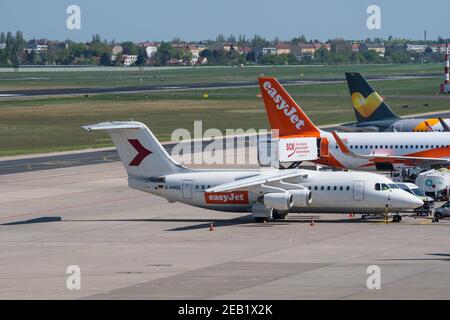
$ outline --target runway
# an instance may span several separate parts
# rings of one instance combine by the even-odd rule
[[[310,216],[290,215],[285,222],[255,224],[248,215],[208,211],[177,203],[169,204],[163,199],[128,188],[124,170],[119,162],[98,164],[11,174],[0,176],[0,299],[295,299],[450,299],[450,253],[448,245],[450,238],[450,221],[433,223],[428,219],[417,219],[405,217],[401,223],[383,223],[379,220],[360,221],[357,217],[350,218],[346,215],[315,215],[315,225],[310,227]],[[69,290],[66,286],[67,277],[66,270],[69,265],[78,265],[81,271],[81,290]],[[381,290],[369,290],[366,285],[368,268],[371,264],[381,267]],[[215,231],[209,231],[210,222],[215,223]]]
[[[12,90],[0,91],[0,97],[6,97],[10,98],[14,96],[21,97],[50,96],[73,95],[105,94],[108,93],[133,93],[146,92],[169,91],[181,91],[199,89],[241,88],[250,87],[257,87],[259,83],[255,80],[250,81],[226,82],[185,83],[143,85],[135,86],[98,87],[63,88],[43,89]],[[294,80],[280,80],[280,83],[287,85],[292,84],[299,85],[303,85],[315,83],[345,82],[345,77],[329,77],[325,78],[305,78]],[[428,73],[424,74],[401,74],[393,76],[367,76],[366,79],[371,80],[391,80],[402,79],[425,78],[439,76],[439,74],[433,73]]]

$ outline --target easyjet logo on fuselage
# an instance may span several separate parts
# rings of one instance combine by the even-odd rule
[[[248,204],[249,202],[248,192],[246,191],[237,191],[233,192],[220,192],[214,193],[206,192],[204,193],[205,201],[206,203],[211,204]]]
[[[305,125],[305,122],[297,116],[297,111],[295,107],[292,107],[288,105],[281,95],[278,94],[276,89],[272,87],[272,84],[268,81],[263,82],[263,87],[267,92],[267,93],[273,100],[278,110],[282,110],[284,115],[290,119],[291,123],[293,123],[297,129],[301,129],[301,127]]]

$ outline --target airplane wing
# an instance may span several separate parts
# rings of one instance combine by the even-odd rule
[[[354,158],[365,159],[373,162],[384,163],[402,163],[414,165],[450,165],[450,159],[442,158],[421,157],[407,156],[396,156],[385,154],[378,154],[374,153],[370,155],[363,155],[357,154],[350,150],[347,146],[338,135],[336,132],[332,132],[333,135],[339,147],[343,153]]]
[[[212,187],[205,190],[207,192],[223,192],[236,190],[240,189],[244,189],[265,184],[272,182],[279,181],[285,179],[292,178],[304,175],[305,174],[298,170],[289,170],[285,173],[280,173],[279,171],[275,171],[266,173],[262,173],[258,175],[246,178],[241,179],[231,182]]]

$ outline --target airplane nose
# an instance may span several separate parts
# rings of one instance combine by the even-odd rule
[[[391,206],[394,207],[401,209],[414,209],[420,207],[424,205],[423,201],[417,197],[405,191],[401,190],[397,190],[396,194],[391,196]]]
[[[420,207],[424,205],[424,202],[419,198],[413,195],[406,192],[407,193],[407,197],[404,201],[405,203],[405,207],[412,209],[414,209]]]

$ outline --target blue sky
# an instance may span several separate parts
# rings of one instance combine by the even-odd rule
[[[224,1],[210,0],[169,0],[165,1],[147,0],[110,1],[102,0],[41,0],[37,1],[13,0],[0,0],[0,31],[23,31],[26,38],[42,38],[63,40],[68,38],[79,41],[89,40],[94,33],[99,33],[102,38],[113,39],[117,41],[170,40],[177,37],[187,40],[201,40],[215,38],[217,34],[234,35],[244,34],[249,37],[258,34],[270,39],[277,37],[287,39],[303,34],[308,38],[315,38],[322,40],[338,37],[349,39],[360,39],[391,36],[414,39],[422,39],[424,30],[428,30],[428,39],[435,39],[439,36],[450,38],[449,0],[408,1],[404,0],[320,0],[316,1],[290,0],[228,0]],[[81,9],[81,30],[67,30],[66,25],[67,14],[65,9],[72,4],[77,4]],[[369,30],[366,26],[367,15],[366,10],[371,3],[381,7],[381,30]]]

